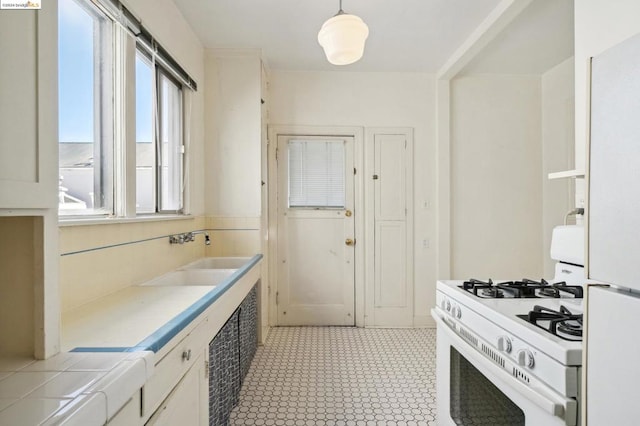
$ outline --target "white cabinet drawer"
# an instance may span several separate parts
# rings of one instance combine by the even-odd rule
[[[172,390],[188,370],[196,361],[196,359],[201,359],[200,354],[211,338],[208,323],[208,319],[204,318],[191,332],[178,343],[169,342],[167,345],[175,345],[160,362],[156,364],[153,376],[148,380],[143,389],[143,401],[142,406],[143,410],[143,419],[148,419]]]

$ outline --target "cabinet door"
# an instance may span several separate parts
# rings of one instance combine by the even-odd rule
[[[119,412],[107,422],[107,426],[133,426],[141,423],[140,396],[140,390],[133,395],[133,396]]]
[[[149,426],[169,426],[182,425],[187,426],[198,425],[203,426],[208,425],[208,376],[205,361],[206,354],[203,352],[198,356],[193,365],[184,376],[146,424]]]
[[[57,84],[57,23],[57,1],[42,2],[42,10],[11,11],[0,13],[0,51],[2,55],[0,62],[0,147],[0,208],[57,208]]]

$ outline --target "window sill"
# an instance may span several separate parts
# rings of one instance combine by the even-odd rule
[[[59,227],[64,227],[90,225],[104,225],[130,223],[141,223],[165,221],[194,220],[195,216],[187,214],[169,214],[165,215],[157,214],[159,215],[154,215],[131,217],[92,217],[88,218],[74,217],[65,218],[60,216],[58,222]]]

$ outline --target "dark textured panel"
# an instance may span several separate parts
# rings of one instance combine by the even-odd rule
[[[225,426],[229,424],[229,417],[232,409],[237,404],[240,387],[240,378],[238,356],[239,347],[238,340],[238,310],[229,319],[209,345],[209,362],[210,366],[209,375],[209,426]]]
[[[240,307],[240,315],[239,320],[240,326],[239,330],[240,350],[240,375],[242,383],[248,372],[257,349],[257,336],[258,332],[257,311],[257,286],[254,286],[242,303]]]

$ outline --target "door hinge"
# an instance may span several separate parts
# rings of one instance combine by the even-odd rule
[[[276,298],[275,302],[277,306],[279,303],[279,293],[280,292],[276,291]]]
[[[405,138],[404,144],[405,150],[407,147],[407,141]]]
[[[408,214],[408,210],[409,209],[405,208],[405,218]]]
[[[354,166],[353,173],[355,176],[357,172],[357,171],[355,167]]]
[[[276,148],[275,153],[275,158],[277,162],[278,160],[279,148]]]
[[[204,361],[205,366],[205,378],[208,378],[209,376],[209,362],[206,358]]]

